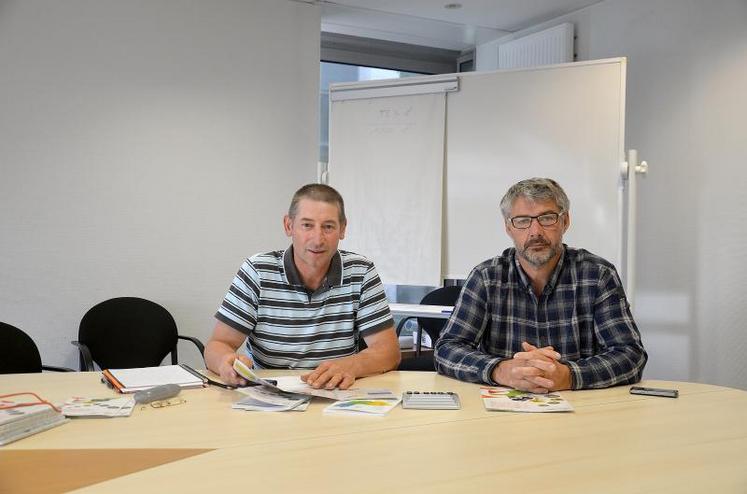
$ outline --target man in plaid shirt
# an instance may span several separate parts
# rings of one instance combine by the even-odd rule
[[[435,347],[436,368],[441,373],[466,381],[502,385],[533,392],[544,392],[567,389],[600,388],[639,381],[647,359],[618,274],[611,263],[582,249],[571,248],[562,243],[562,237],[570,225],[569,200],[561,187],[551,179],[533,178],[519,182],[511,187],[501,201],[505,227],[515,246],[474,268],[467,279],[453,313]]]

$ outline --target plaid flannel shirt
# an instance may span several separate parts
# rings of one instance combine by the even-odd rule
[[[582,249],[567,248],[564,244],[564,252],[542,294],[536,296],[526,275],[519,265],[514,248],[507,249],[502,255],[486,261],[474,268],[467,279],[453,313],[435,347],[436,368],[441,373],[464,381],[497,384],[492,379],[492,371],[500,361],[512,358],[515,353],[521,351],[521,342],[526,341],[538,347],[551,346],[561,354],[561,362],[571,369],[572,389],[600,388],[639,381],[647,358],[618,274],[612,264]]]

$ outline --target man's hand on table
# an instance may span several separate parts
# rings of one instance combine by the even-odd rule
[[[339,359],[322,362],[314,371],[301,375],[301,380],[316,389],[332,389],[336,388],[343,389],[349,389],[356,381],[355,362],[348,358]]]

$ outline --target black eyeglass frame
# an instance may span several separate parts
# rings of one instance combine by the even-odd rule
[[[535,220],[543,227],[549,227],[557,224],[560,218],[566,211],[554,212],[550,212],[546,212],[535,216],[525,215],[521,215],[509,218],[511,224],[514,228],[522,230],[530,228],[533,220]],[[529,220],[529,224],[525,227],[517,226],[514,220],[521,219],[526,219],[527,217]],[[539,218],[548,217],[554,217],[554,221],[544,224]]]

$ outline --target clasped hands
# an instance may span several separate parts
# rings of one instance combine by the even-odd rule
[[[537,393],[545,393],[552,391],[567,389],[571,388],[571,380],[569,367],[559,362],[561,355],[551,346],[539,348],[522,341],[522,352],[517,352],[512,359],[502,361],[494,369],[492,375],[493,380],[502,385],[525,391]]]
[[[324,388],[329,389],[339,388],[340,389],[348,389],[356,381],[355,363],[348,358],[339,359],[322,362],[316,369],[308,373],[301,375],[301,380],[305,382],[310,386],[316,389]],[[237,386],[242,386],[247,384],[245,380],[237,374],[233,367],[233,363],[234,359],[238,358],[248,366],[253,368],[253,362],[247,357],[243,355],[227,354],[221,363],[219,375],[226,384]]]

